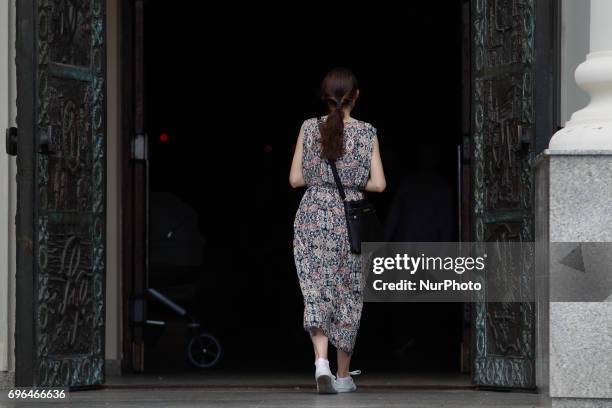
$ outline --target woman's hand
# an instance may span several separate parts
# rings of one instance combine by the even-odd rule
[[[289,178],[289,182],[292,188],[297,188],[302,187],[306,185],[303,175],[302,166],[303,142],[303,124],[297,139],[297,140],[294,154],[291,167]]]
[[[374,136],[372,156],[370,168],[370,173],[368,181],[365,188],[366,191],[375,192],[383,192],[386,187],[386,181],[383,168],[377,136]]]

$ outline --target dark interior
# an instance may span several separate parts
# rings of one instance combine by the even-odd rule
[[[352,115],[377,127],[388,187],[383,194],[369,194],[385,223],[389,241],[457,241],[457,146],[461,141],[461,25],[460,2],[413,2],[396,6],[352,3],[338,9],[306,3],[295,10],[260,5],[211,6],[208,2],[179,3],[161,0],[148,0],[145,11],[145,46],[146,128],[150,138],[150,187],[152,198],[156,192],[170,192],[194,210],[205,242],[201,266],[152,266],[149,283],[183,304],[224,344],[223,368],[237,370],[260,367],[310,370],[313,358],[310,342],[302,327],[302,300],[292,256],[293,218],[303,191],[289,188],[288,174],[296,137],[303,120],[324,113],[318,94],[319,83],[327,71],[336,66],[351,67],[359,80],[362,94]],[[459,371],[462,322],[462,304],[366,303],[352,366],[363,369]],[[152,342],[147,351],[146,369],[189,367],[182,359],[182,330],[177,322],[163,336],[174,339],[172,346]],[[152,302],[148,311],[157,318],[179,320]]]

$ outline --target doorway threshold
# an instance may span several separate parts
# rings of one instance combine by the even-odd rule
[[[137,374],[124,374],[120,376],[108,376],[104,387],[113,389],[132,388],[260,388],[298,389],[314,387],[313,372],[295,372],[245,371],[237,370],[219,371],[215,370],[202,372],[164,372]],[[362,374],[354,379],[360,388],[383,389],[455,390],[461,390],[472,389],[469,375],[457,373],[395,373],[374,372]]]

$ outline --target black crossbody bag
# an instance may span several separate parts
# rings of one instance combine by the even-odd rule
[[[382,226],[376,214],[375,208],[367,198],[356,200],[347,200],[343,185],[342,184],[334,161],[329,161],[332,171],[334,179],[343,203],[347,225],[348,236],[351,252],[357,254],[361,254],[361,242],[382,242],[383,238],[383,231]]]

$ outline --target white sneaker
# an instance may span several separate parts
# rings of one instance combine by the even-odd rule
[[[336,394],[337,392],[334,385],[335,382],[335,378],[332,374],[328,364],[316,364],[315,378],[317,386],[317,390],[319,394]]]
[[[352,392],[356,391],[357,387],[352,377],[350,376],[362,374],[360,370],[350,371],[348,377],[344,378],[337,378],[335,381],[335,388],[338,393],[343,393]]]

